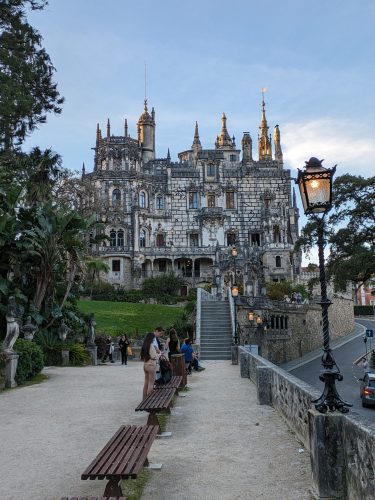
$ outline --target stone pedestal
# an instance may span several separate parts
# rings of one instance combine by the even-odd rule
[[[238,365],[239,363],[239,348],[237,345],[233,345],[232,347],[231,345],[231,359],[232,365]]]
[[[315,410],[309,410],[308,414],[310,439],[310,452],[313,486],[312,494],[317,499],[338,499],[346,498],[345,467],[345,462],[343,440],[343,421],[345,417],[342,414],[336,413],[321,414]]]
[[[8,388],[13,388],[17,386],[15,379],[16,372],[18,363],[19,355],[14,352],[7,352],[6,355],[5,378],[5,387]]]
[[[98,364],[97,361],[97,346],[95,345],[87,345],[86,348],[86,350],[90,356],[91,360],[91,364],[95,366]]]
[[[182,381],[180,385],[180,387],[185,387],[187,383],[187,378],[186,369],[185,358],[184,354],[176,354],[171,356],[172,374],[175,376],[182,376]]]
[[[62,357],[62,365],[65,366],[69,366],[69,350],[63,350],[61,351]]]

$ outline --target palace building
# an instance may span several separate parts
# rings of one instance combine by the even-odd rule
[[[249,132],[244,132],[239,149],[228,131],[226,114],[222,114],[220,131],[212,149],[202,149],[197,122],[191,148],[178,154],[178,162],[172,162],[169,151],[166,158],[156,158],[155,137],[156,121],[154,108],[149,112],[146,99],[143,112],[137,122],[138,138],[129,137],[127,119],[122,136],[112,135],[109,119],[104,137],[97,125],[94,164],[93,172],[86,173],[83,166],[82,178],[86,189],[85,208],[87,214],[95,213],[107,238],[92,247],[92,253],[108,262],[111,271],[102,277],[113,284],[127,288],[139,288],[144,278],[172,272],[185,278],[186,287],[181,293],[186,293],[189,287],[210,284],[218,295],[223,294],[226,286],[235,283],[239,285],[240,293],[250,296],[263,296],[265,281],[294,280],[300,271],[301,255],[294,252],[294,244],[298,236],[298,210],[289,169],[284,169],[279,126],[275,125],[272,139],[269,130],[263,98],[257,146],[257,160],[253,156],[252,138]],[[238,252],[231,252],[234,245]]]

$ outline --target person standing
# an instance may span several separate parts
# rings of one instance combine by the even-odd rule
[[[119,348],[121,353],[122,365],[127,365],[128,348],[130,345],[129,339],[128,338],[126,334],[122,335],[119,341]]]
[[[180,353],[180,344],[179,340],[177,336],[176,330],[172,328],[170,332],[169,338],[167,339],[166,346],[168,349],[168,356],[170,363],[171,361],[171,356]]]
[[[156,374],[156,366],[157,354],[155,348],[153,344],[154,340],[154,334],[155,333],[151,332],[146,335],[141,350],[140,358],[144,363],[143,367],[145,376],[143,391],[143,400],[153,391]]]
[[[366,358],[364,356],[362,359],[362,365],[361,365],[365,376],[368,373],[370,373],[371,369],[370,370],[369,364]]]

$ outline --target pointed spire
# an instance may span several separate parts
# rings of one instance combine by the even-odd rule
[[[82,170],[82,179],[85,175],[85,165],[83,161]]]
[[[283,163],[283,156],[281,146],[279,125],[276,125],[274,129],[274,142],[275,154],[275,158],[279,163]]]
[[[194,138],[192,146],[193,151],[194,150],[201,150],[202,148],[200,140],[198,127],[198,123],[196,120],[195,127]]]
[[[151,116],[153,122],[155,122],[155,112],[154,107],[152,107]]]
[[[234,148],[236,146],[235,141],[235,137],[233,134],[232,139],[232,143]]]
[[[168,147],[167,158],[167,164],[169,164],[171,160],[171,157],[169,148]]]
[[[108,117],[107,124],[107,139],[111,138],[110,137],[110,128],[111,128],[110,124],[110,120]]]
[[[127,120],[125,117],[124,126],[124,137],[127,138],[128,136],[128,125]]]
[[[272,156],[271,141],[268,135],[268,129],[269,129],[266,118],[265,109],[264,92],[267,90],[263,88],[262,91],[262,101],[261,120],[259,128],[260,134],[258,137],[258,148],[259,160],[271,160]]]
[[[233,145],[232,140],[227,130],[226,122],[227,120],[225,113],[223,112],[221,120],[222,122],[222,128],[215,145],[218,148],[228,148],[233,149]]]
[[[99,123],[97,123],[96,134],[96,144],[97,148],[100,141],[100,132]]]
[[[296,199],[296,194],[294,186],[293,189],[293,207],[296,207],[297,206]]]

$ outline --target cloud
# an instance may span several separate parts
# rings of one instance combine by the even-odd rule
[[[306,161],[312,156],[325,159],[325,164],[328,168],[338,163],[338,174],[350,173],[367,177],[374,174],[375,141],[374,136],[364,128],[362,124],[347,120],[339,120],[327,117],[310,121],[285,123],[282,128],[282,138],[285,162],[293,169],[304,167]]]

